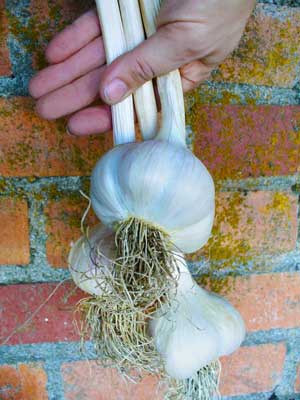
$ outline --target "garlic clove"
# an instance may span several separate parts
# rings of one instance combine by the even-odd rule
[[[104,278],[103,274],[108,274],[113,263],[110,261],[115,254],[114,247],[114,234],[110,229],[100,224],[90,230],[88,237],[82,236],[72,247],[68,259],[69,269],[72,277],[76,285],[82,290],[90,294],[98,296],[103,293]]]

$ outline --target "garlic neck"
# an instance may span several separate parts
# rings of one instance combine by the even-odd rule
[[[157,84],[161,102],[162,112],[162,122],[161,127],[155,139],[162,140],[181,145],[186,146],[185,116],[183,92],[179,70],[176,70],[157,78]],[[156,19],[160,9],[161,4],[161,0],[140,0],[140,4],[147,37],[149,37],[156,32]]]
[[[118,2],[117,0],[96,0],[96,3],[100,21],[106,54],[107,64],[111,63],[118,57],[127,51],[126,43],[122,24]],[[114,144],[116,145],[133,142],[135,141],[134,113],[132,96],[130,96],[121,102],[112,106],[112,116],[113,128]]]
[[[158,116],[155,96],[152,81],[148,81],[133,93],[135,108],[140,129],[144,140],[152,139],[156,136],[158,128]],[[138,0],[119,0],[120,9],[127,46],[127,50],[130,51],[145,40],[145,34]]]

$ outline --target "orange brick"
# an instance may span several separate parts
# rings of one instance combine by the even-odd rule
[[[247,331],[251,332],[261,330],[267,330],[279,328],[287,329],[300,327],[300,275],[296,273],[273,273],[275,274],[252,275],[243,277],[227,278],[219,282],[219,292],[225,296],[239,311],[243,317],[246,324]]]
[[[46,246],[48,260],[51,265],[55,267],[67,267],[67,261],[71,243],[77,240],[82,234],[80,230],[81,219],[87,206],[87,201],[81,197],[76,196],[72,198],[66,198],[60,201],[50,202],[46,210],[47,220],[46,230],[48,235],[48,238]],[[98,221],[94,214],[91,212],[86,222],[90,226],[95,225]]]
[[[47,400],[48,398],[46,387],[47,379],[46,374],[41,365],[37,364],[20,364],[16,366],[5,365],[0,367],[0,396],[1,400]]]
[[[6,76],[11,74],[11,65],[9,55],[9,51],[7,45],[8,25],[8,21],[5,9],[5,0],[0,0],[0,76]]]
[[[66,400],[117,400],[121,399],[124,400],[162,400],[163,397],[158,393],[158,383],[157,378],[149,376],[145,377],[142,381],[137,384],[126,383],[120,376],[116,370],[102,367],[95,362],[89,362],[81,361],[79,362],[69,363],[62,365],[62,373],[64,381],[65,395]]]
[[[258,5],[254,16],[250,19],[245,33],[239,47],[230,58],[225,61],[220,67],[215,79],[221,81],[261,85],[287,87],[292,88],[295,84],[300,63],[299,39],[300,31],[300,8],[280,8],[269,12],[270,8],[262,5]]]
[[[300,106],[254,106],[250,105],[244,106],[231,105],[223,106],[203,106],[196,102],[186,118],[195,133],[194,148],[195,153],[204,163],[215,179],[237,179],[296,174],[300,167],[300,138],[299,134],[300,120]]]
[[[34,64],[37,68],[41,68],[46,64],[44,56],[44,51],[48,42],[55,34],[61,30],[68,24],[72,22],[84,12],[88,10],[94,6],[94,2],[90,0],[70,0],[66,1],[62,0],[51,0],[46,2],[42,0],[31,0],[31,11],[32,13],[30,26],[21,29],[19,33],[21,37],[24,35],[39,43],[33,47],[33,54]]]
[[[294,389],[296,393],[300,393],[300,366],[299,364],[297,368],[297,372],[296,379]]]
[[[284,360],[285,360],[286,349],[284,344],[266,344],[253,347],[243,347],[231,356],[222,359],[222,372],[220,389],[222,396],[231,396],[271,391],[279,384],[282,376]]]
[[[65,125],[63,122],[48,122],[41,119],[35,114],[33,102],[28,98],[16,98],[11,100],[5,99],[0,99],[0,146],[1,150],[0,169],[0,174],[6,176],[54,176],[89,175],[98,158],[112,146],[112,139],[110,133],[96,137],[82,138],[74,138],[66,134]]]
[[[26,201],[12,198],[0,198],[0,218],[1,222],[0,237],[0,264],[15,264],[24,265],[28,264],[30,260],[29,240],[28,209]]]
[[[289,193],[283,192],[258,191],[245,194],[236,192],[218,193],[216,202],[217,206],[215,224],[213,230],[212,236],[207,245],[197,253],[189,257],[192,260],[197,260],[200,255],[204,255],[213,262],[223,260],[223,267],[228,267],[234,262],[246,262],[257,256],[264,254],[277,254],[290,251],[295,249],[297,237],[297,197]]]

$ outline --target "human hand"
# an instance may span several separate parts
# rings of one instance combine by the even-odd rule
[[[37,112],[43,118],[52,120],[69,115],[68,128],[73,135],[86,135],[104,132],[111,129],[111,117],[109,104],[117,103],[134,91],[145,82],[155,77],[179,68],[181,73],[183,88],[185,92],[197,87],[201,82],[208,78],[212,70],[220,64],[237,45],[241,37],[248,18],[255,4],[255,0],[184,0],[164,0],[157,22],[158,29],[156,34],[131,51],[118,58],[109,66],[105,66],[105,53],[96,11],[89,11],[56,36],[47,47],[46,56],[51,65],[38,73],[30,82],[29,89],[32,96],[37,99]],[[90,105],[100,98],[104,103],[97,105]]]

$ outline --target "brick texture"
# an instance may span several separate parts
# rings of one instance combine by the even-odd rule
[[[199,105],[195,103],[188,115],[188,120],[195,134],[194,147],[195,154],[203,161],[215,179],[232,179],[253,178],[265,176],[290,175],[298,173],[300,165],[300,138],[299,134],[300,120],[300,106],[288,106],[284,107],[276,106],[218,106],[212,107]]]
[[[241,348],[231,356],[222,359],[222,371],[220,391],[223,396],[231,396],[271,391],[279,384],[282,376],[283,366],[285,358],[286,349],[284,344],[267,344],[254,347],[245,347]]]
[[[227,278],[218,282],[218,292],[226,297],[239,311],[243,317],[246,324],[247,331],[252,332],[260,330],[269,330],[279,328],[287,329],[300,327],[300,276],[296,273],[278,273],[274,274],[252,275],[248,277],[235,277]]]
[[[8,19],[6,14],[5,5],[5,0],[0,0],[0,76],[6,76],[11,74],[11,65],[9,55],[9,51],[7,45],[7,37],[9,29],[8,26]]]
[[[48,396],[46,388],[47,378],[45,371],[43,369],[42,365],[38,364],[20,364],[15,366],[9,365],[4,365],[0,366],[0,400],[47,400]]]
[[[1,222],[0,237],[0,264],[15,264],[24,265],[28,264],[30,260],[29,241],[28,212],[27,202],[24,200],[6,197],[0,198],[0,218]]]
[[[67,267],[67,261],[71,243],[76,241],[82,234],[80,228],[81,220],[84,212],[87,206],[87,201],[81,197],[75,196],[72,198],[65,198],[59,201],[51,201],[46,209],[47,220],[46,229],[48,236],[46,245],[48,262],[54,267]],[[89,226],[97,225],[97,218],[91,211],[86,221]]]
[[[74,288],[74,284],[65,283],[56,290],[57,284],[43,284],[0,286],[0,317],[1,321],[0,330],[0,343],[11,344],[21,344],[78,340],[78,332],[74,324],[74,312],[76,303],[84,296],[82,292]],[[45,303],[45,304],[35,316],[34,314],[39,307]],[[22,325],[29,319],[31,320],[24,326]]]
[[[287,192],[277,192],[260,191],[246,193],[234,192],[218,193],[216,204],[216,217],[211,239],[205,247],[198,252],[188,257],[191,260],[197,260],[200,255],[204,255],[212,262],[223,260],[223,268],[231,266],[233,262],[241,263],[250,261],[254,256],[258,256],[262,254],[277,254],[295,249],[297,238],[297,197]]]
[[[287,87],[294,87],[300,63],[299,36],[300,34],[300,8],[282,8],[276,9],[272,7],[262,5],[258,5],[255,13],[249,22],[245,33],[239,47],[230,58],[221,65],[215,79],[221,81],[259,85]]]
[[[0,146],[1,150],[0,167],[0,174],[6,176],[54,176],[89,175],[93,167],[102,154],[108,150],[112,145],[110,133],[96,137],[82,138],[74,138],[66,134],[65,124],[62,121],[58,122],[50,122],[42,120],[35,114],[33,102],[29,98],[2,99],[0,101]]]
[[[296,373],[296,379],[294,389],[296,393],[300,393],[300,365],[298,365]]]
[[[162,400],[163,398],[159,391],[157,378],[148,376],[137,384],[131,384],[126,382],[121,378],[116,370],[102,367],[95,362],[83,362],[67,363],[62,366],[62,373],[64,381],[65,396],[66,400],[120,400],[118,399],[127,400]]]

